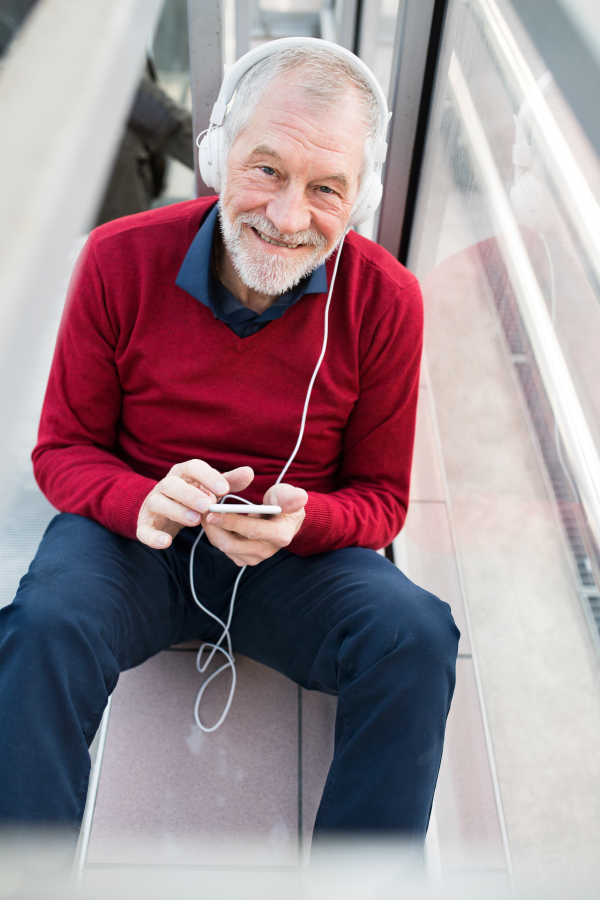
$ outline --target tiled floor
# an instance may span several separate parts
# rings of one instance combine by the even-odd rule
[[[436,823],[443,883],[470,884],[469,891],[476,883],[490,887],[507,885],[508,873],[490,763],[488,756],[479,694],[477,689],[470,637],[460,579],[434,418],[435,414],[427,363],[424,359],[421,378],[410,507],[405,527],[394,543],[395,562],[417,583],[449,603],[461,633],[456,689],[448,721],[444,753],[435,799]]]
[[[507,348],[478,254],[470,250],[451,256],[421,280],[426,306],[426,345],[456,542],[486,704],[517,884],[540,880],[555,884],[557,878],[589,878],[597,886],[600,877],[598,784],[600,776],[600,708],[598,704],[599,668],[582,610],[554,502]]]
[[[230,715],[217,733],[205,734],[198,729],[193,719],[193,705],[200,682],[193,652],[167,651],[122,676],[114,697],[99,792],[88,854],[88,864],[239,865],[298,865],[299,773],[298,688],[285,678],[245,658],[238,657],[238,683]],[[215,680],[212,692],[207,691],[204,715],[207,722],[222,708],[228,687],[224,678]]]

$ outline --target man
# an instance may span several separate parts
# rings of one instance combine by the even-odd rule
[[[40,487],[62,513],[53,520],[12,605],[1,612],[0,809],[4,820],[77,827],[84,808],[89,771],[88,748],[120,673],[177,642],[198,638],[214,642],[221,629],[193,603],[188,575],[190,550],[201,526],[206,531],[196,550],[194,581],[200,601],[222,619],[240,566],[249,565],[239,585],[231,631],[233,649],[278,670],[305,687],[338,695],[335,752],[315,826],[319,834],[377,833],[423,839],[427,827],[453,688],[458,635],[448,606],[416,586],[374,550],[387,544],[401,529],[407,508],[422,334],[421,296],[415,278],[381,248],[351,232],[342,247],[329,317],[329,345],[313,389],[303,441],[283,484],[274,485],[296,443],[308,384],[321,350],[325,306],[337,250],[373,165],[373,140],[382,126],[368,81],[337,54],[315,45],[273,53],[252,68],[240,83],[225,125],[224,183],[220,199],[202,199],[108,223],[92,233],[77,271],[57,344],[33,462]],[[272,519],[210,513],[207,506],[230,491],[283,507]]]

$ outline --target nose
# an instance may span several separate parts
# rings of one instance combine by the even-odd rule
[[[299,184],[289,183],[282,187],[269,201],[266,208],[267,217],[282,234],[293,234],[310,228],[311,220],[311,214],[303,185]]]

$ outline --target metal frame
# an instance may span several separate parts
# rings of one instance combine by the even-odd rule
[[[414,2],[407,1],[404,5],[403,16],[397,21],[390,91],[392,117],[388,140],[389,146],[385,171],[383,200],[380,208],[377,241],[401,261],[405,262],[412,223],[439,50],[446,9],[446,0],[421,0]]]
[[[225,49],[224,44],[224,0],[188,0],[191,82],[193,127],[196,136],[208,128],[211,111],[217,98],[224,74]],[[200,177],[197,152],[195,162],[197,196],[214,195],[214,189],[206,187]]]
[[[87,799],[75,859],[75,871],[77,887],[81,885],[84,874],[92,827],[106,742],[113,695],[110,695],[97,733],[94,742],[96,744],[94,760],[90,772]]]
[[[45,330],[63,294],[61,289],[69,269],[68,257],[76,238],[90,228],[112,159],[140,75],[147,46],[161,8],[161,0],[47,0],[35,8],[3,63],[0,75],[0,120],[4,124],[0,153],[0,333],[0,418],[4,442],[10,440],[14,419]]]

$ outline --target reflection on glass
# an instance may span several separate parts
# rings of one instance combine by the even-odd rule
[[[600,605],[592,571],[596,564],[600,505],[594,506],[594,480],[600,445],[600,246],[600,161],[507,0],[465,0],[451,4],[429,135],[429,147],[421,188],[416,232],[411,247],[410,266],[428,285],[435,271],[460,271],[466,292],[473,290],[487,296],[524,401],[578,570],[579,588],[593,632],[600,628]],[[439,296],[425,292],[432,323],[438,311]]]

